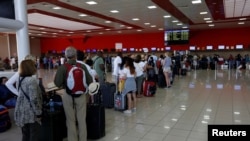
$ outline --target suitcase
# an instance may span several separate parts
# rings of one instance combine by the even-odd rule
[[[114,101],[115,105],[114,109],[120,111],[122,111],[126,109],[126,95],[123,94],[119,92],[117,92],[117,95],[116,93]]]
[[[166,82],[165,77],[163,73],[162,69],[159,69],[158,77],[158,81],[156,82],[158,82],[158,86],[161,88],[167,87],[166,86]]]
[[[187,69],[181,69],[181,74],[182,76],[186,76],[187,72]]]
[[[87,138],[90,139],[98,139],[105,136],[105,109],[101,102],[95,102],[94,100],[94,103],[88,102],[87,107],[86,121],[87,127]],[[96,93],[96,98],[97,96],[101,97],[101,93],[100,91],[97,95]]]
[[[51,91],[46,95],[43,96],[43,113],[41,130],[40,137],[40,141],[63,141],[64,138],[67,137],[66,117],[65,114],[64,109],[62,104],[62,100],[60,95],[57,95],[55,91]],[[50,99],[53,99],[55,111],[54,112],[50,112],[49,110],[50,108],[48,102],[49,104]]]
[[[115,83],[113,83],[105,82],[105,83],[100,85],[100,88],[103,100],[103,106],[106,108],[113,108],[114,106],[114,95],[116,91],[116,87]]]
[[[143,84],[143,95],[147,97],[151,97],[155,95],[156,91],[157,87],[156,89],[156,83],[153,81],[151,81],[145,80]]]
[[[4,132],[11,128],[11,122],[8,110],[5,106],[1,105],[0,106],[0,133],[3,132]]]

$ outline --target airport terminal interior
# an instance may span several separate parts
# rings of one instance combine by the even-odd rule
[[[113,83],[112,75],[113,61],[119,51],[125,56],[134,57],[138,54],[143,56],[155,54],[158,58],[168,52],[174,61],[176,57],[181,55],[180,72],[175,70],[172,65],[172,73],[179,73],[173,79],[173,83],[170,88],[156,86],[156,93],[151,97],[144,96],[136,98],[137,103],[136,110],[130,114],[126,114],[113,108],[105,108],[105,135],[96,141],[208,141],[208,125],[250,125],[250,41],[249,37],[250,29],[250,0],[118,0],[16,0],[0,0],[0,64],[5,64],[0,66],[0,75],[9,78],[18,70],[18,65],[28,53],[36,58],[37,74],[42,80],[45,87],[53,81],[61,58],[65,58],[65,48],[71,46],[83,52],[90,59],[100,51],[105,55],[104,63],[109,56],[109,66],[106,65],[106,81]],[[8,108],[12,125],[10,129],[0,133],[0,141],[20,141],[22,137],[21,128],[16,125],[14,119],[14,107]],[[43,65],[44,58],[51,61],[47,67]],[[63,89],[55,92],[60,95],[64,93]],[[67,141],[66,136],[62,141]],[[157,60],[154,60],[156,66]]]
[[[154,97],[143,97],[137,99],[138,104],[136,113],[129,115],[125,115],[124,113],[110,109],[105,109],[106,119],[106,135],[99,141],[183,141],[207,141],[207,125],[212,124],[250,124],[250,107],[249,103],[250,99],[249,95],[250,91],[249,83],[250,79],[250,74],[249,70],[238,72],[234,70],[194,70],[186,74],[188,76],[176,77],[173,85],[171,89],[158,88]],[[6,132],[0,134],[0,141],[11,141],[20,140],[21,136],[21,129],[13,124],[12,128]],[[43,78],[45,83],[51,82],[56,70],[46,70],[40,69],[38,71]],[[111,81],[111,77],[109,73],[108,77],[108,81]]]

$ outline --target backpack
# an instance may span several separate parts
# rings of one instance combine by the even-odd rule
[[[81,94],[86,94],[88,90],[88,85],[87,87],[85,72],[81,66],[82,65],[78,63],[75,65],[73,65],[66,63],[64,64],[67,69],[66,86],[66,92],[70,95],[74,97],[77,97],[83,95]]]

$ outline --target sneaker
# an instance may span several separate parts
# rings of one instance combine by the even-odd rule
[[[136,112],[136,108],[132,108],[132,112]]]
[[[133,113],[132,112],[131,110],[126,110],[122,113],[129,114]]]

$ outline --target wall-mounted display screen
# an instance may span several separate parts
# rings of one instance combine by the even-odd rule
[[[243,45],[236,45],[236,49],[243,49]]]
[[[165,31],[164,37],[165,45],[172,45],[181,44],[185,44],[189,43],[189,30],[168,30],[170,31]]]
[[[123,48],[122,50],[123,52],[127,52],[127,48]]]
[[[219,45],[218,48],[220,50],[225,49],[225,45]]]
[[[167,51],[171,50],[171,47],[165,47],[166,52]]]
[[[0,17],[5,18],[11,19],[15,19],[15,13],[14,4],[14,0],[0,0]]]
[[[156,51],[158,49],[154,48],[151,48],[151,51]]]
[[[207,51],[208,50],[212,50],[213,48],[213,46],[209,45],[210,46],[206,46]]]
[[[191,46],[190,45],[189,50],[196,50],[196,47],[195,46]]]
[[[135,50],[135,48],[130,48],[130,51],[134,52]]]

